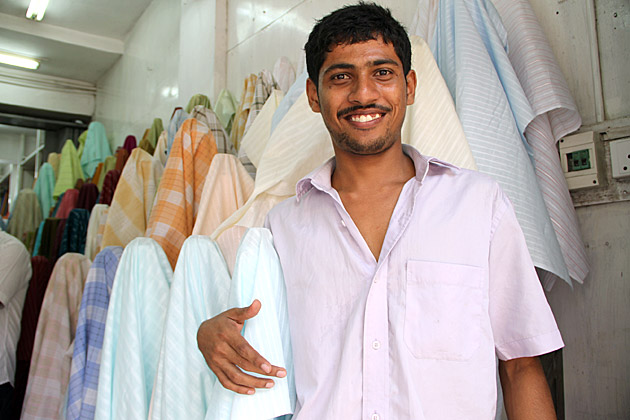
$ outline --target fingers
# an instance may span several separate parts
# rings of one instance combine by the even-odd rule
[[[275,376],[281,378],[286,377],[286,371],[284,368],[272,365],[255,350],[249,344],[244,338],[235,346],[233,346],[234,353],[233,362],[244,370],[269,376]]]
[[[256,298],[248,307],[240,308],[234,308],[227,311],[225,313],[229,318],[240,324],[247,320],[252,318],[257,315],[261,308],[261,302]]]
[[[242,394],[251,395],[255,393],[255,388],[270,388],[274,386],[274,382],[268,379],[258,378],[245,373],[235,366],[226,363],[221,369],[216,369],[215,373],[219,381],[224,388]]]

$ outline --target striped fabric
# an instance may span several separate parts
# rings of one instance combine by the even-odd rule
[[[278,125],[268,140],[262,139],[258,140],[267,144],[258,167],[254,190],[248,202],[223,223],[211,236],[216,240],[225,231],[235,225],[247,227],[262,226],[267,213],[274,205],[295,193],[295,184],[303,177],[332,156],[333,152],[329,134],[319,114],[311,112],[305,92],[303,92]],[[416,147],[421,152],[469,169],[477,169],[446,85],[427,45],[421,38],[412,37],[412,67],[417,72],[419,83],[416,90],[415,103],[407,108],[405,121],[402,132],[404,142]]]
[[[48,217],[51,209],[54,205],[53,193],[55,184],[55,177],[53,168],[48,162],[44,162],[40,168],[38,177],[34,187],[34,190],[39,200],[41,210],[43,219],[42,220]]]
[[[107,209],[103,210],[99,221],[96,240],[96,250],[97,254],[103,247],[102,246],[102,242],[106,224],[109,212],[109,206]]]
[[[246,156],[255,167],[259,166],[262,155],[267,144],[266,141],[269,139],[271,132],[272,119],[275,113],[283,99],[284,95],[281,90],[274,89],[257,116],[256,120],[252,124],[250,128],[242,138],[241,145],[239,152],[239,156]]]
[[[570,282],[569,274],[538,184],[530,156],[531,151],[523,136],[525,129],[535,116],[506,53],[505,47],[507,36],[498,13],[491,3],[480,0],[446,0],[439,3],[432,50],[452,95],[467,138],[480,171],[493,177],[500,185],[512,202],[520,225],[525,235],[529,251],[536,266]]]
[[[94,418],[96,403],[96,397],[101,356],[108,307],[113,284],[119,261],[123,251],[122,247],[108,247],[97,255],[89,271],[82,296],[75,338],[68,389],[68,397],[66,413],[66,420],[86,420]]]
[[[91,260],[94,260],[100,249],[100,243],[98,240],[98,231],[102,215],[110,208],[107,204],[96,204],[90,213],[85,242],[85,250],[84,254]]]
[[[99,200],[99,204],[105,204],[110,205],[112,201],[115,191],[117,185],[121,175],[121,170],[113,169],[106,173],[103,183]]]
[[[42,213],[37,194],[31,189],[22,189],[19,193],[12,210],[7,227],[7,232],[26,244],[27,234],[32,233],[37,231],[42,220]]]
[[[192,236],[185,242],[172,283],[152,404],[152,419],[265,420],[292,413],[295,405],[295,394],[286,295],[280,262],[273,246],[270,232],[265,229],[249,229],[244,237],[239,248],[234,276],[230,277],[226,264],[217,244],[205,236]],[[243,333],[248,342],[273,364],[287,368],[287,378],[273,378],[276,384],[271,390],[262,389],[250,396],[236,394],[223,388],[209,369],[197,347],[196,336],[199,325],[205,320],[231,307],[248,306],[255,298],[264,303],[259,314],[246,322]]]
[[[258,74],[254,88],[254,92],[252,101],[249,107],[249,111],[243,135],[247,132],[270,95],[273,89],[280,89],[274,79],[272,74],[268,70],[263,70]]]
[[[164,322],[169,296],[169,289],[173,274],[165,254],[157,243],[149,238],[137,238],[126,247],[118,266],[108,308],[99,374],[95,420],[146,419],[148,415],[149,405],[158,362]]]
[[[88,210],[76,208],[72,210],[69,215],[66,223],[61,242],[58,256],[60,257],[64,254],[70,252],[84,254],[87,229],[90,217],[90,213]]]
[[[527,127],[525,135],[534,155],[536,176],[571,278],[581,284],[588,273],[589,266],[579,228],[577,217],[559,159],[555,143],[565,135],[578,129],[581,124],[581,119],[564,77],[543,32],[529,3],[524,0],[493,0],[507,31],[509,49],[507,53],[536,116]],[[542,278],[543,283],[547,289],[551,289],[556,277],[547,271]]]
[[[306,82],[308,78],[308,73],[305,71],[298,76],[293,84],[286,93],[284,97],[281,101],[273,116],[270,131],[272,133],[280,122],[284,117],[295,102],[305,90]]]
[[[201,122],[211,129],[217,146],[218,153],[226,153],[237,154],[228,136],[214,111],[201,105],[197,105],[192,110],[189,116]]]
[[[247,202],[254,188],[254,181],[237,158],[232,155],[218,153],[213,159],[205,179],[204,186],[200,201],[198,214],[191,234],[198,235],[210,235],[225,220]]]
[[[135,148],[132,153],[125,167],[117,184],[105,225],[102,242],[102,248],[109,246],[125,246],[135,238],[143,236],[147,226],[162,173],[162,167],[154,163],[152,156],[140,148]]]
[[[64,394],[68,384],[71,360],[70,354],[76,328],[83,287],[91,264],[88,258],[80,254],[68,253],[58,260],[53,270],[45,295],[37,326],[28,381],[21,419],[58,419]]]
[[[97,121],[94,121],[89,124],[83,152],[80,157],[80,161],[83,172],[86,178],[91,178],[93,175],[95,170],[99,163],[104,162],[105,158],[112,155],[111,150],[103,124]]]
[[[237,111],[236,111],[231,129],[230,137],[236,151],[238,151],[240,147],[240,142],[244,134],[251,106],[254,100],[255,88],[257,76],[251,73],[244,81],[242,94]]]
[[[179,251],[184,241],[192,232],[199,206],[199,202],[204,185],[205,178],[213,158],[217,151],[217,147],[212,133],[207,126],[194,119],[187,119],[178,132],[169,156],[151,214],[145,236],[153,238],[164,250],[171,264],[174,268]],[[108,225],[112,217],[113,203],[108,218]]]
[[[64,192],[63,197],[58,198],[60,202],[59,206],[52,216],[62,219],[66,219],[71,211],[76,208],[78,200],[79,194],[79,190],[74,188],[70,188]]]

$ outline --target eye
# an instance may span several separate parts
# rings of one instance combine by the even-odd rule
[[[376,72],[376,76],[381,77],[387,77],[392,75],[393,73],[391,70],[387,69],[378,69]]]
[[[331,76],[331,80],[339,81],[348,79],[349,76],[347,74],[343,73],[339,73]]]

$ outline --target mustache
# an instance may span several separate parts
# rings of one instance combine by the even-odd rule
[[[375,104],[371,104],[367,105],[356,105],[351,107],[345,108],[337,112],[337,118],[340,118],[348,114],[359,110],[370,109],[377,109],[386,112],[390,112],[392,109],[386,106]]]

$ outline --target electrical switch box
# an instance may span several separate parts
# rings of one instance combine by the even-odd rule
[[[596,145],[594,132],[590,131],[565,137],[560,140],[559,146],[563,170],[570,190],[596,186],[601,185],[601,178],[598,169],[603,166],[598,164],[598,158],[601,154]]]
[[[630,176],[630,138],[626,138],[613,141],[610,142],[610,150],[613,178],[618,178]]]

